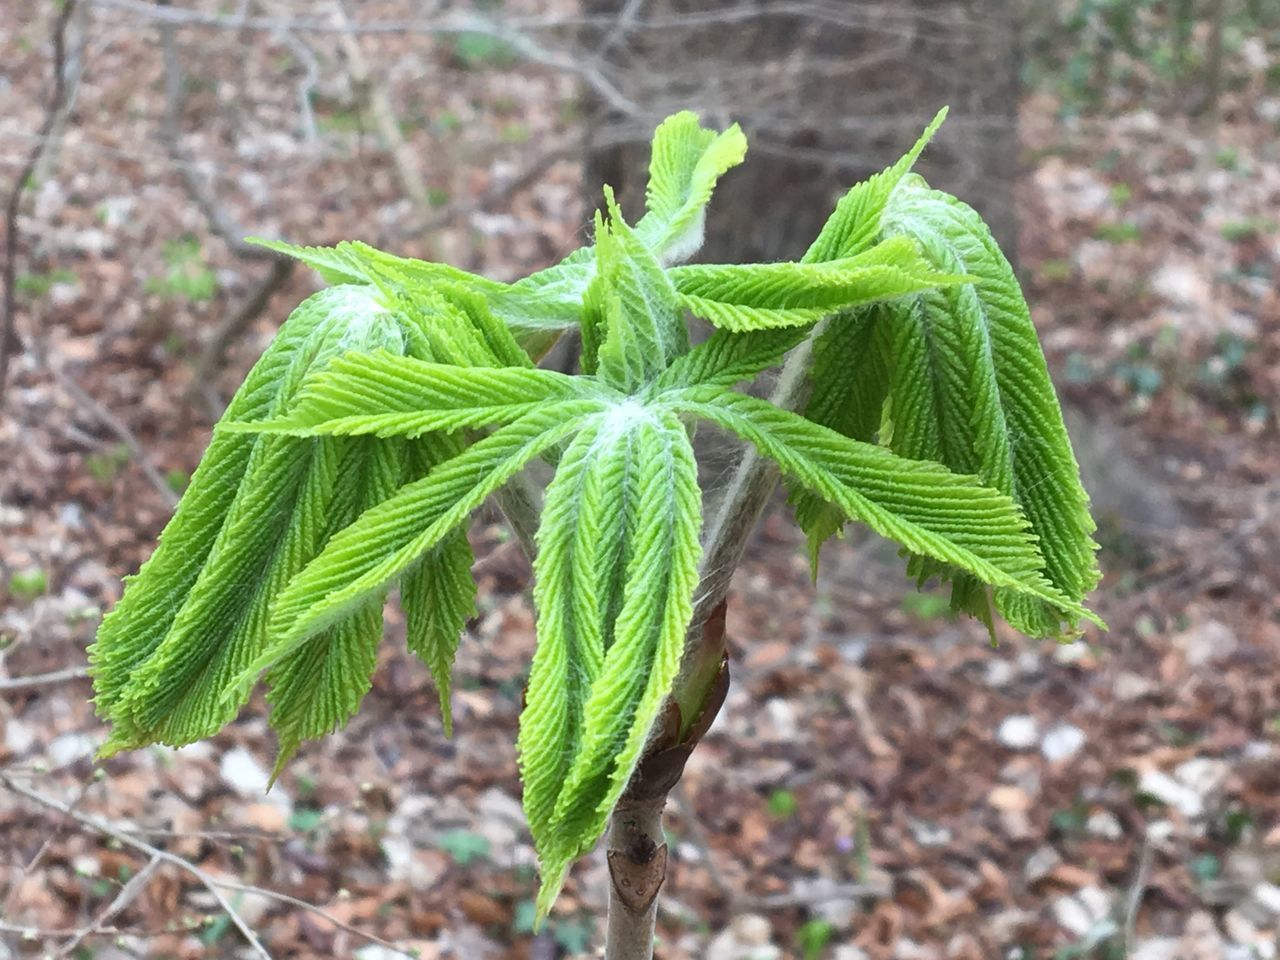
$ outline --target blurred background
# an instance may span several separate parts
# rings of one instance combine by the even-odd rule
[[[598,854],[579,864],[547,928],[533,935],[534,859],[520,809],[513,738],[533,639],[526,564],[490,515],[475,529],[483,603],[459,654],[455,740],[445,740],[427,671],[402,650],[394,615],[373,690],[347,730],[301,752],[271,793],[263,793],[274,750],[260,698],[215,741],[91,762],[105,734],[88,703],[84,646],[172,511],[228,395],[294,304],[319,285],[314,275],[242,242],[248,234],[319,245],[350,237],[509,280],[553,262],[583,241],[603,181],[638,215],[650,129],[664,114],[690,106],[715,125],[740,120],[752,142],[747,164],[727,177],[712,206],[706,260],[797,256],[848,185],[898,158],[941,104],[953,112],[919,171],[980,207],[1017,262],[1096,504],[1105,577],[1094,601],[1112,628],[1059,647],[1005,635],[994,649],[972,624],[948,620],[944,595],[909,588],[891,549],[855,536],[830,548],[814,584],[784,503],[777,502],[755,537],[730,605],[733,692],[670,805],[673,863],[664,896],[659,957],[722,960],[1247,960],[1277,956],[1280,883],[1280,7],[1272,0],[446,0],[17,0],[0,5],[0,200],[5,201],[0,511],[0,957],[254,957],[247,929],[273,957],[561,958],[595,955],[608,880]]]

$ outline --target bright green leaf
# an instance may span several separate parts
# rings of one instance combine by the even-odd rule
[[[648,212],[637,225],[636,231],[642,241],[654,251],[663,263],[679,262],[693,255],[702,245],[706,210],[717,181],[727,171],[743,161],[747,147],[746,138],[737,124],[720,133],[702,128],[696,114],[686,111],[668,118],[656,130],[653,139],[646,198]]]
[[[267,421],[228,425],[222,429],[304,436],[372,434],[381,437],[415,437],[425,433],[511,422],[545,403],[608,396],[593,381],[535,368],[464,367],[429,362],[386,352],[353,353],[333,361],[318,375],[309,380],[285,416]]]

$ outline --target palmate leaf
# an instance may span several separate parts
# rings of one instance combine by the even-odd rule
[[[1083,598],[1098,582],[1092,517],[1062,416],[1030,314],[1012,269],[977,212],[950,195],[929,189],[917,178],[902,182],[886,210],[885,229],[889,234],[910,234],[939,268],[972,274],[977,282],[929,292],[890,308],[891,334],[891,447],[908,457],[935,459],[957,470],[974,473],[1018,502],[1038,539],[1046,578],[1068,597]],[[1057,634],[1063,625],[1059,609],[999,590],[995,600],[1002,615],[1021,631],[1036,636]]]
[[[700,501],[696,465],[685,429],[676,417],[627,402],[595,418],[568,449],[548,490],[535,573],[539,640],[528,690],[519,743],[527,813],[544,872],[537,910],[545,917],[573,860],[595,844],[632,773],[678,669],[690,617],[699,556]]]
[[[370,434],[380,437],[416,437],[424,433],[512,422],[540,405],[580,398],[600,398],[609,394],[591,380],[528,367],[465,367],[429,362],[386,352],[352,353],[333,361],[319,374],[309,379],[286,415],[266,421],[226,425],[223,429],[295,436],[322,436]]]
[[[254,656],[265,639],[266,607],[273,594],[318,547],[324,536],[324,518],[336,481],[339,450],[335,441],[217,434],[153,557],[129,583],[124,597],[103,623],[91,653],[99,710],[114,722],[105,753],[151,741],[181,744],[214,732],[234,715],[238,703],[225,704],[220,695],[226,682]],[[309,298],[294,312],[230,405],[226,417],[262,420],[288,408],[306,374],[347,350],[393,347],[405,341],[399,318],[379,305],[368,289],[340,285]]]
[[[321,553],[294,577],[273,603],[267,650],[240,678],[240,683],[251,684],[253,676],[385,589],[408,572],[464,523],[472,512],[532,460],[576,431],[582,419],[606,406],[606,401],[574,400],[547,404],[480,440],[455,457],[434,468],[423,480],[408,484],[330,539]]]
[[[724,330],[744,331],[810,325],[839,310],[960,282],[966,278],[937,270],[921,257],[912,239],[901,237],[888,240],[858,255],[825,263],[779,263],[740,265],[693,265],[672,268],[669,272],[678,290],[680,305]]]
[[[635,226],[636,237],[664,267],[690,258],[702,245],[706,208],[720,176],[743,161],[746,150],[745,137],[736,124],[721,133],[702,127],[695,113],[685,112],[669,118],[656,130],[652,145],[649,178],[646,192],[648,212]],[[510,290],[517,296],[530,295],[536,302],[547,305],[567,326],[579,322],[585,296],[597,270],[597,250],[585,246],[552,266],[514,283]]]
[[[1025,518],[1010,497],[980,483],[977,479],[953,473],[938,464],[901,458],[881,447],[855,441],[756,398],[711,388],[692,388],[663,398],[674,408],[701,416],[742,437],[775,462],[792,480],[841,509],[849,519],[858,520],[917,555],[926,556],[977,577],[982,583],[1005,588],[1054,607],[1062,617],[1076,622],[1090,616],[1077,600],[1062,593],[1041,574],[1042,560]]]

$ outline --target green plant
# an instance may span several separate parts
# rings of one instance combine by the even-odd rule
[[[172,298],[181,298],[196,302],[211,300],[218,290],[217,276],[205,261],[198,240],[189,237],[166,243],[163,256],[167,268],[162,276],[149,278],[144,285],[146,292]]]
[[[833,925],[825,920],[814,919],[805,922],[797,931],[796,936],[797,947],[803,960],[820,960],[836,931]]]
[[[48,584],[48,578],[44,571],[38,567],[13,573],[10,577],[8,585],[8,591],[12,597],[22,602],[30,602],[47,592]]]
[[[771,792],[767,801],[767,809],[770,815],[779,820],[786,820],[791,818],[795,813],[798,807],[798,800],[790,790],[778,789]]]
[[[235,395],[155,552],[101,626],[91,656],[99,712],[113,724],[104,753],[208,737],[232,720],[264,674],[281,767],[303,741],[345,724],[370,686],[387,593],[398,584],[410,646],[434,674],[447,731],[453,655],[476,600],[467,518],[493,495],[534,561],[537,638],[518,741],[525,810],[543,870],[535,914],[545,918],[572,863],[610,829],[611,906],[606,944],[610,960],[651,956],[656,896],[666,874],[661,810],[688,754],[714,718],[727,686],[723,602],[734,565],[781,474],[816,564],[820,545],[853,519],[901,545],[911,577],[951,583],[950,607],[994,627],[997,614],[1031,636],[1071,635],[1090,614],[1081,603],[1098,578],[1086,499],[1030,316],[1008,263],[975,211],[909,173],[943,114],[900,162],[848,192],[800,262],[679,266],[700,247],[706,207],[718,178],[743,159],[747,143],[737,126],[715,134],[686,112],[666,120],[655,133],[645,216],[631,227],[607,189],[592,245],[512,285],[346,242],[330,249],[265,244],[303,260],[333,285],[298,306]],[[720,508],[705,524],[690,429],[703,422],[747,443]],[[567,376],[535,364],[570,329],[581,337],[580,372]],[[540,505],[523,468],[539,459],[555,469]],[[781,366],[770,401],[734,389]],[[703,344],[690,344],[686,313],[717,328]]]

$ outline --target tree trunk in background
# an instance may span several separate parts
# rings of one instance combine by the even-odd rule
[[[850,0],[816,5],[823,13],[660,28],[635,27],[617,38],[607,55],[610,73],[643,113],[622,118],[593,103],[588,108],[589,139],[586,178],[588,208],[598,207],[602,182],[617,188],[631,217],[639,215],[646,176],[648,134],[659,119],[680,109],[693,108],[714,126],[739,121],[750,139],[748,163],[728,176],[716,193],[702,260],[773,260],[799,257],[816,234],[839,196],[855,182],[897,160],[940,106],[950,104],[951,117],[918,169],[934,184],[962,196],[979,208],[1010,251],[1016,236],[1012,186],[1017,172],[1018,31],[1006,0]],[[708,4],[695,0],[648,0],[637,15],[639,20],[706,11]],[[582,0],[588,13],[617,15],[621,0]]]

